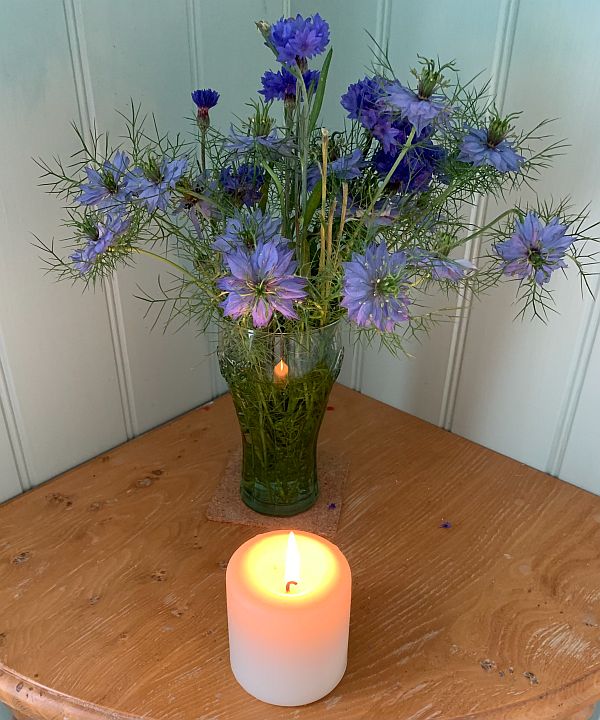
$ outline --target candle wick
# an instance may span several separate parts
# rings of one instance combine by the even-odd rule
[[[298,583],[295,581],[288,581],[286,584],[286,593],[289,593],[290,591],[290,586],[292,585],[296,585],[297,587]]]

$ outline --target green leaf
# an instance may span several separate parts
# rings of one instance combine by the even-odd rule
[[[319,180],[313,189],[308,199],[304,215],[303,227],[306,229],[310,223],[314,214],[319,206],[321,201],[321,195],[322,181]]]
[[[266,162],[262,162],[261,165],[267,172],[270,177],[273,181],[277,189],[278,194],[281,205],[283,208],[284,198],[284,191],[281,183],[274,171]]]
[[[319,82],[315,93],[315,97],[309,120],[309,134],[313,131],[317,123],[323,102],[329,68],[331,62],[333,50],[331,47],[324,61],[320,74]]]

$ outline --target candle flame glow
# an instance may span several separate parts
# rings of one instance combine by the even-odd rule
[[[282,358],[277,364],[274,369],[274,378],[275,382],[284,382],[287,378],[289,369],[287,365]]]
[[[300,580],[300,556],[295,535],[293,531],[291,531],[288,536],[288,540],[286,557],[284,581],[286,586],[286,592],[289,592],[291,584],[296,586]]]

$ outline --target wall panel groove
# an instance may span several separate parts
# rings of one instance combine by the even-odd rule
[[[117,374],[117,379],[126,434],[128,439],[139,433],[131,373],[131,367],[127,349],[127,344],[117,275],[113,274],[103,285],[113,353]],[[85,33],[80,0],[63,0],[63,4],[78,108],[80,128],[85,137],[89,142],[96,127],[94,100],[85,40]]]
[[[561,404],[561,408],[555,434],[549,452],[546,470],[550,474],[561,476],[566,453],[580,402],[585,382],[590,370],[590,363],[593,351],[600,336],[599,330],[600,324],[600,304],[598,300],[600,289],[600,280],[597,280],[594,293],[596,297],[588,302],[586,310],[586,316],[580,337],[574,349],[573,355],[574,359]]]
[[[8,442],[12,456],[11,460],[15,470],[19,487],[14,486],[14,491],[29,489],[32,485],[31,458],[26,451],[26,430],[23,424],[19,409],[18,395],[11,374],[8,352],[1,324],[0,325],[0,421],[3,417],[8,437]],[[6,205],[0,192],[0,235],[8,237],[9,235]],[[8,488],[3,488],[5,484],[11,484],[9,478],[0,478],[0,494],[4,494]],[[9,273],[8,267],[3,267],[2,257],[0,254],[0,279],[4,272]],[[0,462],[0,468],[4,464]]]
[[[199,30],[202,26],[201,4],[194,0],[186,0],[186,12],[188,20],[188,42],[190,58],[191,80],[194,89],[206,87],[205,66],[200,40]],[[207,341],[209,358],[208,357],[211,389],[211,397],[215,398],[226,391],[226,385],[220,373],[217,357],[218,332],[215,324],[211,322],[205,332]]]
[[[447,429],[452,429],[459,387],[463,359],[466,345],[470,313],[473,300],[473,293],[468,288],[459,290],[457,306],[457,317],[454,324],[440,413],[439,425]],[[517,24],[519,5],[520,0],[503,0],[499,14],[495,46],[491,72],[490,94],[497,98],[498,111],[502,114]],[[484,223],[487,210],[487,201],[485,197],[479,196],[470,214],[469,222],[473,225],[480,226]],[[481,235],[466,245],[464,257],[475,263],[481,252]]]
[[[0,421],[3,417],[8,436],[8,440],[19,485],[23,491],[31,487],[31,476],[29,468],[29,460],[25,451],[25,432],[18,409],[18,399],[10,373],[9,362],[1,326],[0,327]],[[0,214],[3,214],[3,202],[0,196]],[[1,478],[3,486],[8,483],[9,478]],[[0,486],[0,494],[4,494],[5,488]]]

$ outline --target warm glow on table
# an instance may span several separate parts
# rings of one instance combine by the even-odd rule
[[[320,537],[309,533],[276,531],[257,536],[244,544],[232,556],[227,569],[227,599],[231,666],[237,680],[249,693],[266,702],[282,705],[300,705],[315,701],[330,692],[342,678],[346,665],[351,589],[351,573],[346,559],[336,546]]]

